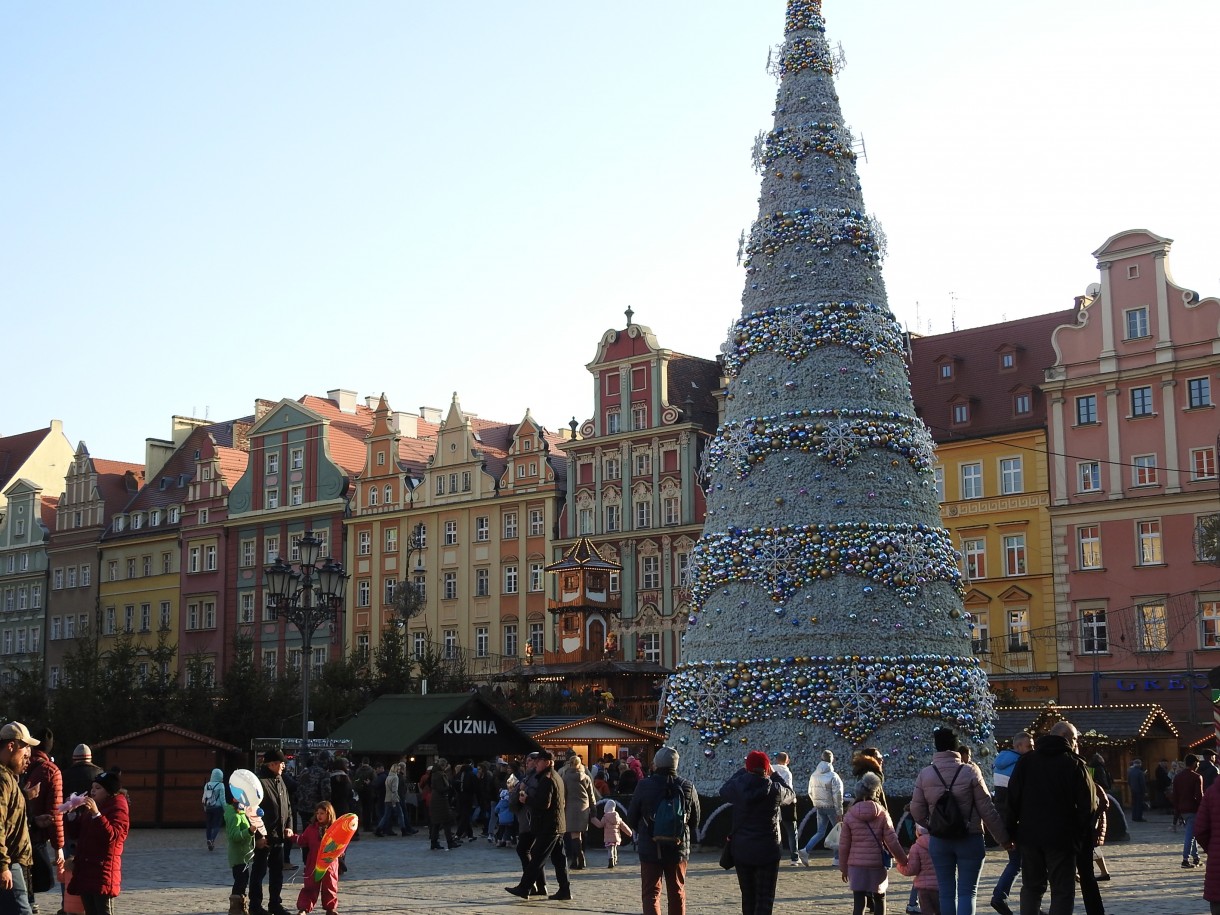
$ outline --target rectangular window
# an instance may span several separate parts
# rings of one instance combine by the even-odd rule
[[[117,617],[116,608],[112,607],[107,607],[105,612],[104,635],[115,635],[117,627]]]
[[[988,653],[990,649],[989,621],[985,614],[972,614],[971,627],[972,649],[974,654]]]
[[[412,548],[417,550],[421,550],[427,548],[427,528],[425,524],[419,523],[414,527],[412,537],[413,541]]]
[[[937,494],[938,502],[942,503],[946,500],[945,489],[945,472],[943,466],[937,465],[934,469],[934,481],[935,489]]]
[[[985,579],[987,574],[985,539],[981,538],[963,540],[963,554],[965,561],[967,578],[971,581]]]
[[[205,601],[202,605],[202,626],[206,629],[214,629],[216,626],[216,609],[214,601]]]
[[[61,638],[62,629],[61,618],[59,617],[53,617],[50,621],[49,639],[53,641]]]
[[[455,472],[449,474],[449,492],[452,494],[458,492],[458,474]]]
[[[443,643],[444,659],[451,659],[457,658],[458,648],[458,637],[456,629],[447,629],[443,631]]]
[[[1216,454],[1214,447],[1190,449],[1191,480],[1202,480],[1213,479],[1217,476],[1216,463]]]
[[[621,418],[619,410],[609,410],[606,417],[607,421],[607,434],[616,434],[620,432],[621,428]]]
[[[1125,327],[1125,339],[1134,339],[1149,336],[1149,320],[1147,307],[1139,307],[1124,311]]]
[[[1163,556],[1161,532],[1161,522],[1158,520],[1136,521],[1138,552],[1138,565],[1158,565],[1163,563]]]
[[[621,525],[621,507],[617,505],[607,505],[605,508],[605,525],[604,530],[608,533],[620,531]]]
[[[435,495],[443,495],[445,492],[445,483],[443,474],[437,474],[435,481]]]
[[[443,573],[443,596],[445,600],[456,600],[458,595],[457,573],[452,571]]]
[[[142,573],[144,577],[150,577],[152,574],[151,570],[152,566],[152,561],[151,556],[142,557]]]
[[[279,472],[279,452],[268,452],[265,457],[265,471],[267,475],[273,475]]]
[[[449,520],[444,523],[444,537],[443,541],[445,545],[453,545],[457,543],[457,524],[456,520]]]
[[[489,541],[490,533],[489,516],[478,516],[475,525],[476,534],[475,538],[477,542],[485,542]]]
[[[1211,406],[1210,389],[1210,377],[1200,377],[1187,380],[1188,408],[1198,408]]]
[[[1131,416],[1136,417],[1153,415],[1152,396],[1152,388],[1148,386],[1139,386],[1131,389],[1130,393],[1131,411]]]
[[[538,592],[543,590],[544,576],[542,563],[534,562],[529,564],[529,590],[532,592]]]
[[[239,597],[239,619],[241,623],[249,624],[254,622],[254,613],[255,595],[253,591],[242,591]]]
[[[617,480],[621,478],[621,464],[619,458],[607,458],[604,463],[604,480]]]
[[[370,606],[371,600],[371,583],[367,580],[361,580],[357,582],[356,606],[361,607],[366,607]]]
[[[1100,536],[1100,529],[1097,524],[1077,527],[1079,569],[1102,569],[1102,558]]]
[[[508,565],[503,568],[504,586],[503,590],[505,594],[514,594],[518,593],[518,567],[515,565]]]
[[[304,459],[304,448],[297,447],[290,450],[290,470],[299,470],[303,469]]]
[[[639,452],[634,455],[635,463],[635,470],[634,474],[637,478],[651,474],[651,452]]]
[[[1101,490],[1100,475],[1100,463],[1095,461],[1082,461],[1077,463],[1077,479],[1079,492],[1095,492]]]
[[[64,639],[70,639],[75,638],[76,630],[76,621],[74,616],[69,615],[64,618]]]
[[[150,632],[152,627],[151,608],[151,604],[143,602],[140,606],[140,632]]]
[[[41,608],[42,600],[42,587],[40,583],[31,584],[31,606],[33,609],[37,609]]]
[[[186,628],[189,630],[195,630],[200,628],[199,604],[192,602],[187,605],[187,617]]]
[[[77,579],[77,567],[69,567],[67,571],[67,587],[72,588],[76,587]]]
[[[544,514],[542,509],[530,509],[528,514],[529,536],[542,536],[544,529]]]
[[[1214,598],[1208,599],[1201,598],[1199,602],[1200,636],[1200,648],[1220,648],[1220,601]]]
[[[265,502],[266,509],[277,509],[279,506],[279,491],[277,487],[266,491]]]
[[[640,559],[641,565],[641,588],[648,590],[655,590],[660,588],[660,556],[645,556]]]
[[[1020,576],[1026,574],[1026,539],[1024,534],[1008,535],[1003,538],[1005,561],[1005,576]]]
[[[503,515],[503,539],[516,539],[518,536],[518,516],[516,512],[508,512]]]
[[[393,604],[395,591],[397,586],[397,581],[394,579],[385,579],[383,582],[383,604],[388,605]]]
[[[594,533],[593,527],[594,513],[592,508],[580,508],[578,511],[578,535],[590,535]]]
[[[1137,651],[1164,651],[1168,649],[1168,624],[1165,604],[1159,600],[1140,604],[1136,607],[1137,617]]]
[[[487,597],[490,593],[490,579],[489,570],[485,568],[478,568],[475,573],[475,597]]]
[[[163,552],[161,557],[162,559],[162,574],[171,574],[173,565],[172,555],[175,555],[170,552]]]
[[[489,628],[486,626],[480,626],[475,628],[475,656],[481,658],[485,658],[489,656]]]
[[[161,601],[159,609],[159,627],[163,630],[168,630],[171,622],[171,605],[170,601]]]
[[[676,554],[675,569],[676,569],[675,584],[680,588],[688,588],[690,580],[690,553],[686,552],[680,552]]]
[[[91,584],[91,565],[86,564],[79,567],[79,579],[81,587],[89,587]]]
[[[357,535],[357,554],[362,556],[371,554],[371,532],[366,530],[360,530]]]
[[[635,503],[635,525],[636,529],[643,529],[651,527],[651,501],[640,501]]]
[[[56,568],[53,573],[53,590],[61,590],[64,586],[64,570],[61,568]]]
[[[1081,609],[1080,616],[1080,626],[1081,654],[1103,654],[1109,652],[1108,639],[1108,630],[1106,612],[1104,608]]]
[[[303,504],[303,485],[295,484],[289,488],[289,505],[294,506],[298,506]]]
[[[108,574],[110,582],[118,580],[118,564],[117,560],[110,560],[108,563]]]
[[[126,578],[130,580],[136,578],[136,561],[133,557],[126,561]]]
[[[970,418],[969,407],[969,403],[959,403],[952,406],[952,423],[959,425],[968,423]]]
[[[620,593],[620,573],[617,571],[612,571],[609,575],[609,589],[610,593]]]
[[[641,405],[632,406],[632,430],[641,430],[647,428],[647,408]]]
[[[388,553],[396,552],[398,548],[398,527],[385,528],[384,535],[384,551]]]
[[[426,653],[427,645],[426,633],[422,632],[415,632],[412,639],[413,649],[413,653],[416,659],[422,659]]]
[[[637,644],[637,655],[639,659],[659,664],[661,660],[661,641],[660,634],[656,632],[640,633]]]
[[[679,524],[679,499],[676,497],[667,497],[663,499],[663,510],[664,524],[668,526]]]
[[[1025,415],[1032,412],[1032,399],[1030,393],[1020,393],[1014,396],[1013,404],[1014,414],[1019,415]]]
[[[1012,652],[1028,652],[1030,648],[1030,631],[1029,612],[1027,608],[1015,608],[1007,610],[1007,651]]]
[[[544,650],[544,623],[540,622],[529,622],[528,639],[535,655],[541,656]]]
[[[1097,395],[1085,395],[1076,397],[1076,421],[1078,425],[1096,424],[1098,422],[1097,415]]]
[[[216,571],[218,560],[217,545],[205,545],[204,550],[204,567],[205,571]]]
[[[981,463],[969,463],[960,465],[961,483],[961,496],[962,500],[983,498],[983,480]]]
[[[518,630],[516,624],[507,624],[503,626],[503,652],[508,657],[516,657],[518,653]]]
[[[252,539],[242,539],[240,546],[240,563],[242,567],[254,567],[256,560],[256,541]]]
[[[1220,521],[1220,516],[1214,515],[1195,516],[1195,557],[1197,561],[1206,562],[1214,562],[1216,558],[1215,533],[1215,527]]]
[[[1157,469],[1157,456],[1154,454],[1134,455],[1132,461],[1132,482],[1134,486],[1148,486],[1157,484],[1158,480]]]
[[[1022,458],[1001,459],[1000,464],[1001,494],[1016,494],[1024,492],[1023,481],[1023,467]]]
[[[262,669],[265,676],[269,679],[274,680],[278,672],[277,665],[277,649],[267,649],[262,651]]]

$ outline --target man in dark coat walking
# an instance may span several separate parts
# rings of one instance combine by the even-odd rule
[[[258,774],[263,787],[264,796],[261,804],[266,835],[257,837],[250,878],[250,915],[288,915],[282,904],[281,896],[283,881],[283,847],[294,835],[292,813],[288,790],[281,776],[285,765],[285,755],[277,748],[264,752],[263,765]],[[263,892],[262,883],[265,876],[268,881],[267,893],[268,904],[265,910],[262,905]]]
[[[1018,759],[1010,780],[1006,824],[1009,834],[1020,847],[1022,863],[1021,915],[1038,915],[1044,893],[1050,888],[1050,915],[1072,915],[1075,893],[1076,859],[1081,850],[1092,843],[1096,816],[1096,791],[1087,764],[1077,753],[1078,731],[1071,723],[1062,720],[1035,742],[1034,750]]]
[[[566,857],[559,839],[564,827],[565,790],[562,780],[554,770],[552,753],[546,749],[537,752],[535,766],[536,780],[531,791],[523,783],[519,788],[519,801],[530,810],[531,827],[534,836],[526,869],[518,886],[506,888],[508,892],[521,898],[528,898],[533,888],[543,883],[543,873],[548,857],[554,866],[559,890],[548,897],[553,900],[571,900],[571,894]]]

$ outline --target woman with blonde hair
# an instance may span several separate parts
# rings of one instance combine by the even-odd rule
[[[588,827],[593,808],[599,799],[592,781],[578,753],[572,753],[560,773],[565,788],[565,804],[564,811],[565,823],[564,846],[570,869],[585,869],[586,863],[584,851],[583,836]]]

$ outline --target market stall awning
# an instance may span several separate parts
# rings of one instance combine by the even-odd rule
[[[403,754],[485,758],[503,754],[518,755],[539,749],[540,745],[479,694],[438,694],[434,695],[390,695],[379,697],[332,733],[331,738],[351,740],[353,754]]]

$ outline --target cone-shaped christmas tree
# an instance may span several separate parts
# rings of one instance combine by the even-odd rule
[[[788,750],[798,772],[810,769],[825,747],[844,760],[855,747],[876,746],[885,754],[887,791],[909,794],[916,771],[928,762],[933,728],[948,725],[974,746],[985,765],[991,749],[992,708],[985,675],[973,657],[956,553],[939,517],[930,434],[915,415],[900,330],[889,311],[880,268],[880,229],[865,212],[851,137],[842,120],[819,0],[788,0],[784,43],[772,63],[780,79],[774,129],[758,139],[754,159],[763,175],[760,214],[742,251],[747,274],[742,311],[724,347],[728,385],[725,422],[706,453],[707,522],[694,559],[693,606],[679,670],[668,686],[665,709],[672,740],[694,756],[688,772],[704,792],[715,793],[749,749]]]

